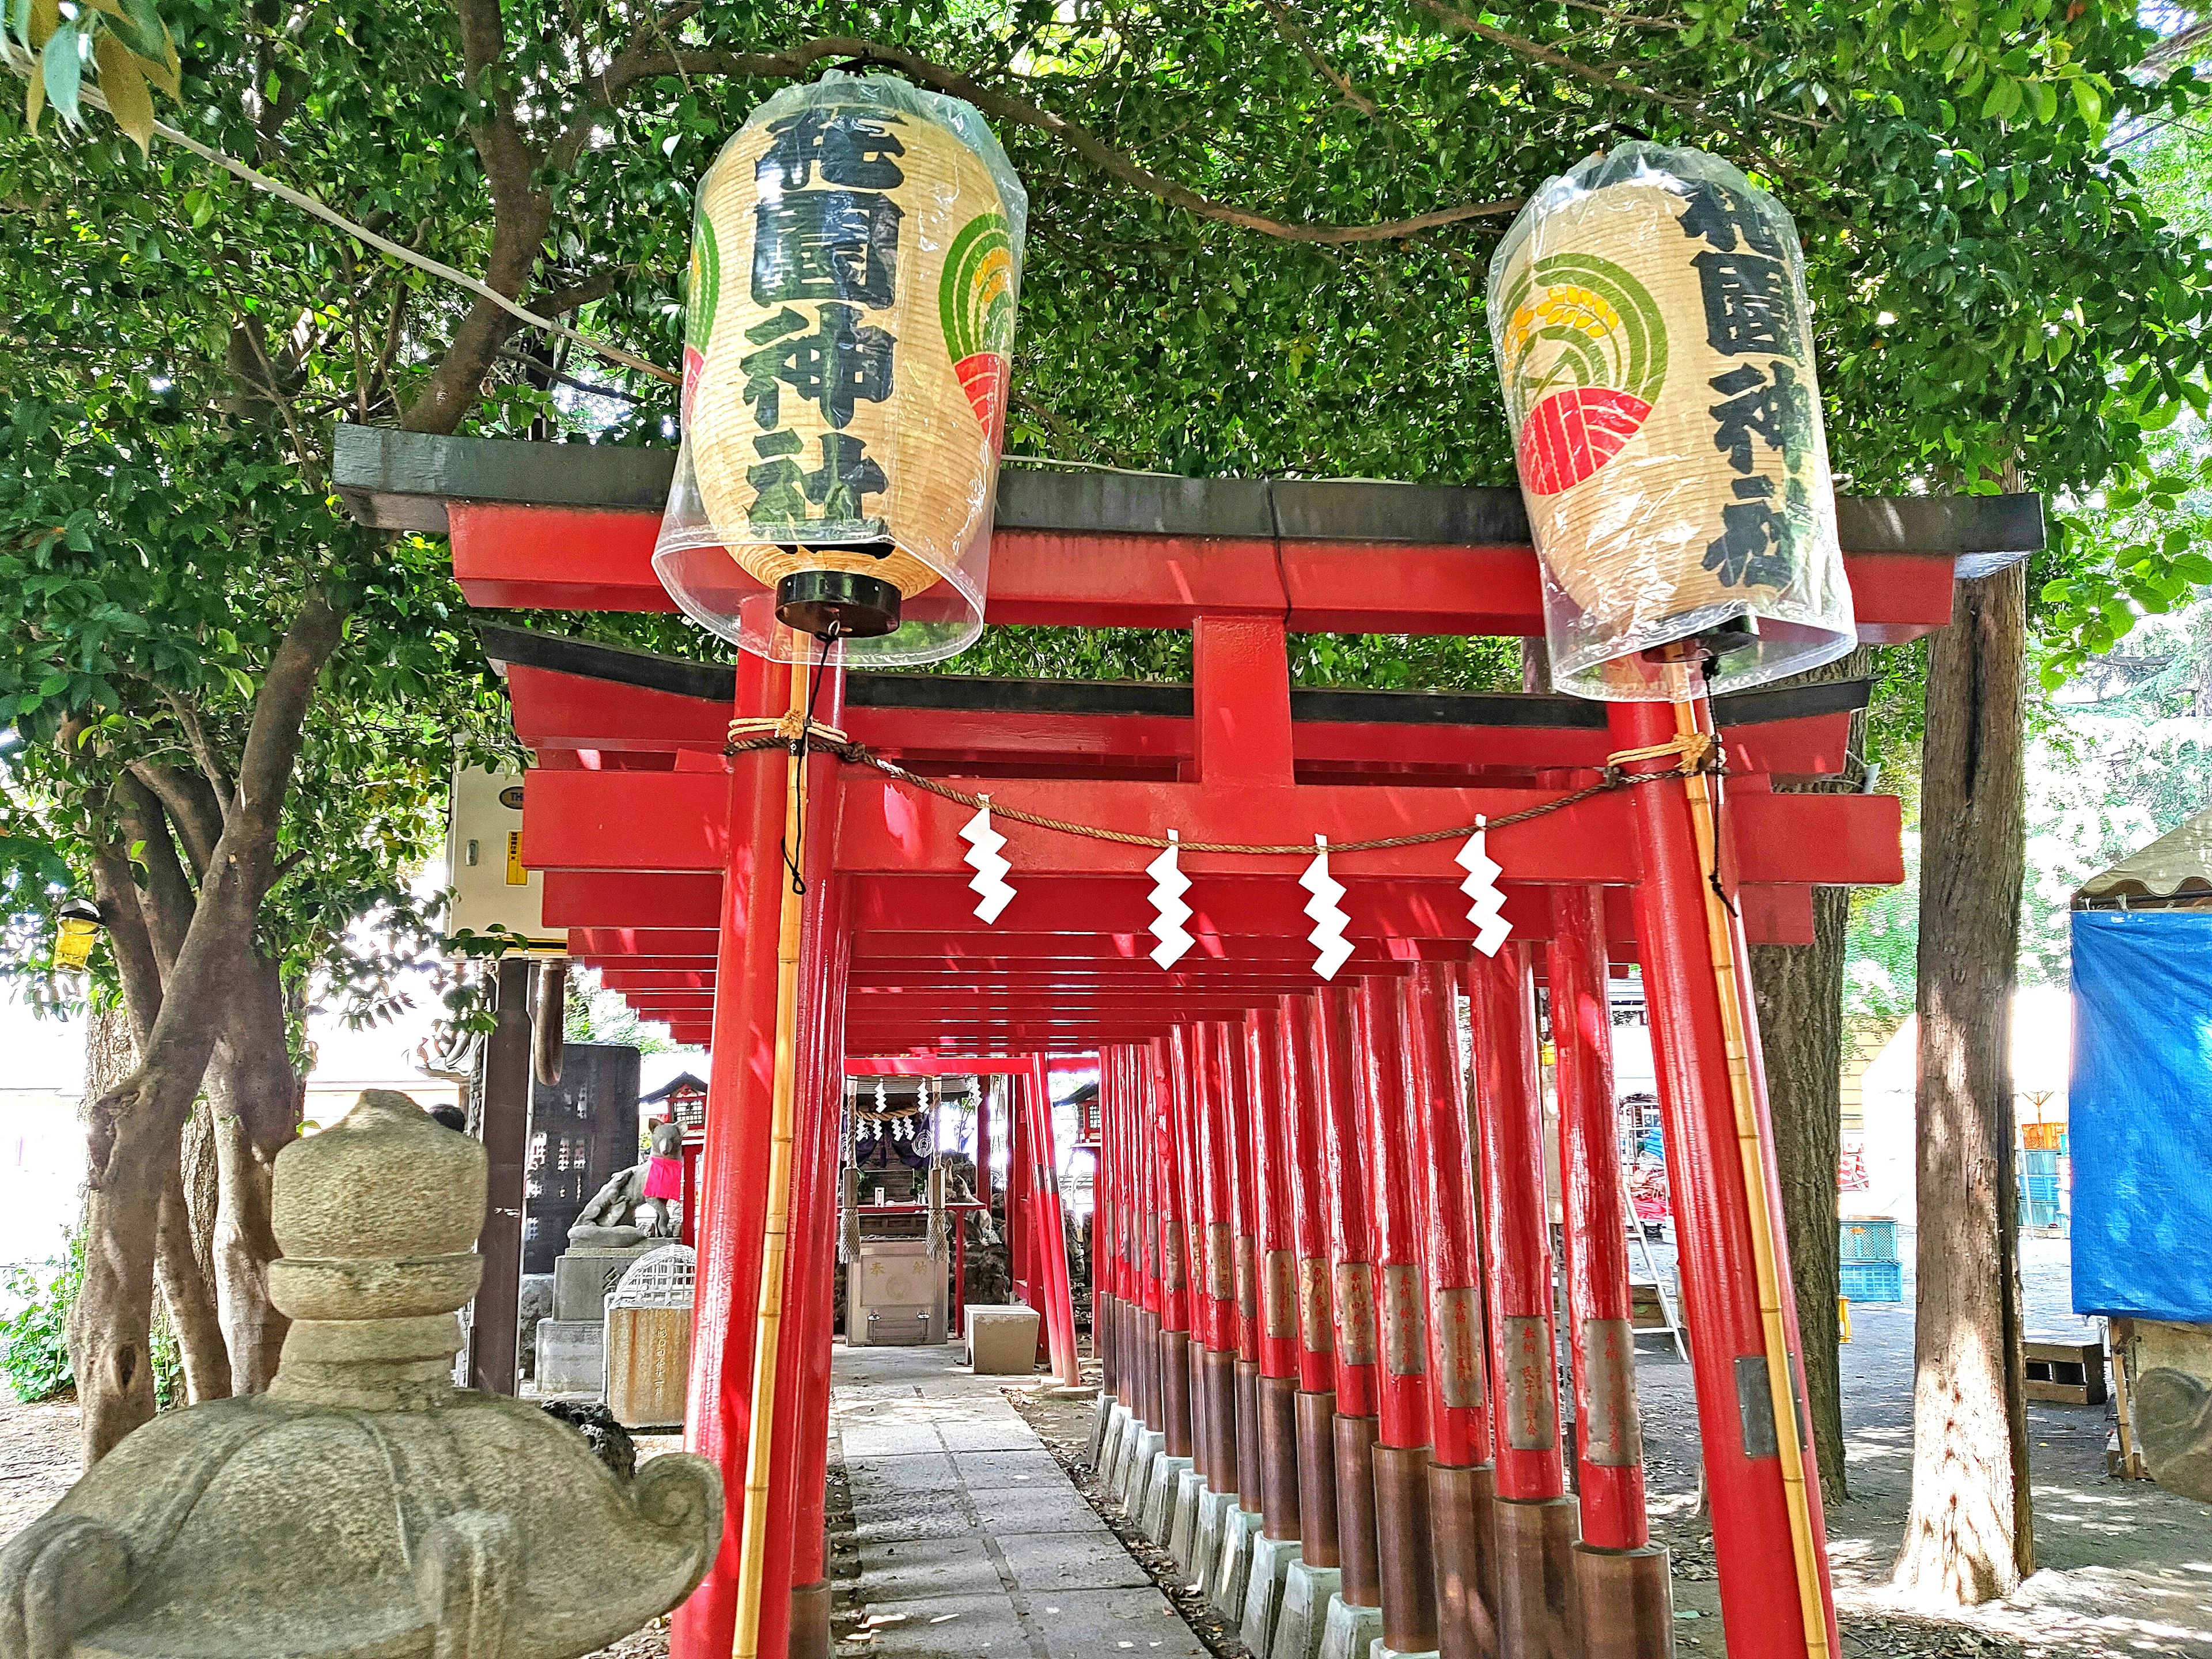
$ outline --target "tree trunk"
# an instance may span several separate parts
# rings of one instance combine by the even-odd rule
[[[259,903],[275,872],[275,845],[309,706],[319,673],[338,641],[341,617],[318,592],[308,594],[276,653],[258,695],[234,787],[223,805],[223,827],[198,889],[189,927],[167,977],[136,1073],[94,1100],[88,1113],[88,1200],[83,1280],[68,1323],[69,1343],[82,1406],[85,1463],[89,1467],[154,1412],[155,1400],[149,1353],[158,1216],[178,1164],[183,1126],[190,1117],[221,1030],[251,988],[253,934]]]
[[[215,1236],[216,1291],[230,1356],[232,1387],[240,1395],[264,1391],[276,1374],[289,1322],[268,1297],[268,1264],[281,1254],[272,1231],[273,1169],[276,1155],[296,1136],[303,1103],[303,1083],[291,1064],[281,978],[275,964],[257,956],[248,969],[249,990],[233,1005],[210,1068],[208,1088],[216,1108],[219,1201]]]
[[[1899,1588],[1927,1601],[1972,1605],[2008,1594],[2033,1568],[2013,1148],[2011,1012],[2024,856],[2023,721],[2027,568],[2024,563],[1958,585],[1952,624],[1932,641],[1927,681],[1922,804],[1923,836],[1917,977],[1917,1273],[1912,1502],[1893,1578]]]
[[[1805,1386],[1824,1502],[1847,1497],[1839,1376],[1839,1237],[1837,1179],[1840,1150],[1843,988],[1850,890],[1820,886],[1814,890],[1814,939],[1810,945],[1753,946],[1751,970],[1781,1186],[1780,1194],[1803,1354]],[[1834,778],[1796,787],[1810,792],[1855,791],[1863,785],[1863,711],[1850,717],[1845,769]],[[1865,647],[1786,684],[1826,684],[1867,678],[1874,671],[1873,652]]]
[[[170,1166],[156,1216],[156,1269],[158,1283],[179,1346],[188,1403],[229,1397],[232,1393],[231,1364],[213,1292],[195,1254],[191,1218],[183,1175],[180,1144],[179,1161]]]
[[[1804,1378],[1824,1503],[1833,1504],[1847,1496],[1840,1403],[1838,1297],[1840,1293],[1838,1173],[1840,1144],[1843,982],[1850,890],[1840,886],[1814,889],[1815,942],[1808,945],[1753,946],[1751,962],[1788,1247],[1803,1352]]]

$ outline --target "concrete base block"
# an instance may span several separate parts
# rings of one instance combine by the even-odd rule
[[[1260,1511],[1239,1508],[1232,1510],[1224,1532],[1216,1568],[1208,1588],[1209,1601],[1218,1616],[1232,1624],[1242,1618],[1253,1546],[1262,1534],[1263,1518]]]
[[[1194,1577],[1200,1516],[1206,1490],[1204,1478],[1194,1467],[1183,1470],[1178,1478],[1173,1499],[1166,1547],[1187,1581]]]
[[[1328,1603],[1318,1659],[1370,1659],[1370,1650],[1382,1637],[1382,1618],[1381,1608],[1346,1605],[1340,1593],[1332,1595]]]
[[[1272,1638],[1263,1659],[1319,1659],[1331,1600],[1338,1595],[1342,1577],[1341,1569],[1312,1567],[1300,1559],[1292,1559],[1288,1565]]]
[[[1105,1450],[1112,1410],[1115,1402],[1110,1394],[1101,1388],[1096,1404],[1093,1424],[1085,1462],[1087,1467],[1095,1475],[1100,1471]]]
[[[1192,1470],[1192,1460],[1188,1457],[1171,1457],[1164,1453],[1155,1461],[1152,1475],[1138,1520],[1140,1529],[1147,1538],[1164,1549],[1170,1547],[1173,1522],[1177,1512],[1176,1501],[1184,1475]]]
[[[1112,1407],[1107,1431],[1103,1465],[1097,1471],[1099,1482],[1109,1493],[1116,1491],[1121,1463],[1126,1452],[1128,1435],[1133,1419],[1128,1407],[1115,1401]]]
[[[1220,1557],[1224,1538],[1230,1528],[1230,1517],[1237,1512],[1234,1492],[1214,1492],[1210,1486],[1200,1489],[1190,1557],[1187,1561],[1178,1558],[1190,1581],[1210,1592]]]
[[[1439,1659],[1437,1650],[1428,1650],[1417,1653],[1407,1653],[1389,1648],[1379,1636],[1370,1648],[1371,1659]]]
[[[1241,1638],[1254,1655],[1268,1655],[1289,1565],[1300,1558],[1298,1539],[1275,1539],[1261,1535],[1252,1544],[1240,1631]]]
[[[541,1320],[537,1331],[537,1388],[541,1395],[568,1394],[604,1395],[605,1382],[605,1329],[603,1319],[565,1321]]]
[[[1124,1509],[1133,1517],[1140,1516],[1157,1462],[1164,1451],[1165,1437],[1164,1431],[1139,1426],[1132,1437],[1132,1449],[1125,1459],[1120,1497]]]

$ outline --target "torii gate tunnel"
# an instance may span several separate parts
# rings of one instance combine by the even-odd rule
[[[1375,1608],[1392,1652],[1559,1656],[1668,1651],[1667,1563],[1646,1531],[1604,980],[1637,963],[1648,998],[1726,1639],[1735,1659],[1826,1659],[1837,1641],[1808,1425],[1791,1388],[1799,1348],[1743,947],[1812,939],[1812,886],[1903,879],[1897,800],[1791,787],[1841,772],[1859,684],[1807,686],[1677,704],[1590,704],[1558,696],[1293,690],[1286,663],[1291,633],[1539,635],[1539,578],[1517,491],[1364,483],[1181,479],[1009,466],[1001,476],[989,621],[1191,630],[1192,686],[1030,683],[825,670],[815,717],[912,771],[993,799],[1018,895],[992,927],[977,921],[959,830],[973,809],[820,751],[807,760],[792,1242],[774,1410],[761,1655],[830,1652],[823,1505],[837,1125],[848,1062],[1096,1055],[1103,1074],[1094,1334],[1117,1434],[1143,1436],[1340,1584],[1344,1609]],[[749,658],[722,668],[487,625],[527,746],[523,861],[544,872],[544,919],[641,1014],[713,1048],[687,1443],[743,1485],[763,1237],[787,761],[781,748],[726,755],[730,720],[783,714],[792,672]],[[457,579],[478,607],[668,611],[648,562],[673,460],[668,452],[455,440],[340,428],[338,488],[368,523],[449,534]],[[1614,775],[1670,771],[1683,720],[1725,744],[1725,774],[1614,788],[1489,835],[1513,930],[1495,957],[1476,953],[1453,841],[1333,854],[1353,952],[1332,983],[1316,978],[1296,860],[1183,854],[1195,948],[1169,972],[1148,960],[1152,849],[1010,823],[1006,808],[1185,842],[1350,843],[1501,818]],[[1954,583],[2042,545],[2040,502],[2017,497],[1838,501],[1862,638],[1897,641],[1948,623]],[[730,1653],[743,1508],[733,1500],[722,1558],[676,1620],[677,1659]],[[1557,1053],[1566,1331],[1557,1330],[1540,1093],[1540,1022]],[[1578,1434],[1563,1448],[1556,1352],[1565,1346]]]

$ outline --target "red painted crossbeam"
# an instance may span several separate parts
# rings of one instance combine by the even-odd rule
[[[1543,630],[1534,554],[1525,545],[1487,547],[1056,532],[1001,527],[994,538],[988,622],[1094,627],[1187,628],[1199,614],[1285,617],[1292,631],[1529,635]],[[451,501],[447,505],[455,575],[471,604],[478,607],[629,611],[674,611],[650,565],[660,513]],[[1955,560],[1948,555],[1845,553],[1863,639],[1887,642],[1932,630],[1948,623]]]

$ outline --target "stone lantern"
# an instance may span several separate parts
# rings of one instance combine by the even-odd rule
[[[479,1143],[437,1125],[404,1095],[372,1091],[335,1127],[283,1150],[275,1169],[274,1225],[285,1257],[271,1266],[271,1300],[294,1321],[268,1395],[206,1403],[161,1416],[136,1431],[0,1554],[0,1659],[568,1659],[598,1650],[674,1606],[698,1583],[721,1539],[722,1492],[713,1466],[686,1454],[659,1456],[625,1481],[603,1467],[575,1431],[525,1402],[455,1388],[450,1378],[462,1336],[456,1312],[475,1291],[483,1269],[472,1247],[484,1212],[486,1157]]]

